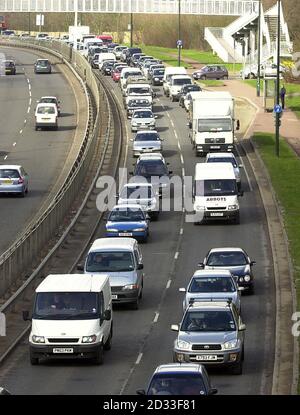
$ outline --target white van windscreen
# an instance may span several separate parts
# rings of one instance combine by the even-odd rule
[[[74,319],[74,320],[89,319],[94,319],[99,317],[99,310],[101,310],[100,303],[100,299],[97,293],[93,292],[43,292],[37,294],[34,308],[33,319],[57,320]]]
[[[199,119],[198,122],[198,132],[228,132],[232,131],[232,123],[230,119]]]
[[[91,273],[96,272],[130,272],[134,270],[134,261],[133,256],[131,252],[91,252],[88,256],[86,263],[86,271]]]
[[[236,180],[232,179],[227,180],[223,179],[216,180],[197,180],[195,183],[195,196],[205,196],[209,197],[216,196],[232,196],[237,194],[237,189]]]

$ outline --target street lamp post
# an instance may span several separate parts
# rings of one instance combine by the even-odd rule
[[[179,0],[178,7],[178,40],[181,40],[181,0]],[[181,64],[181,45],[178,45],[178,65],[180,68]]]
[[[261,89],[260,85],[261,73],[261,6],[261,0],[259,0],[259,4],[258,31],[258,57],[257,84],[257,97],[260,97]]]
[[[281,0],[278,0],[278,5],[277,38],[277,71],[276,92],[276,103],[279,107],[280,103],[280,65],[281,33]],[[275,142],[276,152],[276,156],[279,157],[280,155],[279,141],[280,139],[280,125],[281,121],[280,119],[282,114],[278,113],[277,111],[275,115],[276,123]]]
[[[132,0],[131,0],[130,5],[130,12],[131,10],[130,17],[130,46],[132,49],[133,45],[133,19],[132,4]]]

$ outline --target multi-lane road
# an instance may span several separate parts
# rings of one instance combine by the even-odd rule
[[[275,296],[274,279],[272,271],[272,259],[264,209],[253,173],[240,147],[240,161],[244,166],[243,180],[245,195],[241,202],[241,224],[237,226],[218,222],[200,226],[185,222],[185,212],[162,212],[158,221],[151,223],[151,235],[148,243],[141,246],[143,253],[146,278],[145,276],[143,298],[139,310],[134,311],[124,307],[115,307],[114,312],[114,333],[112,350],[104,354],[104,366],[95,366],[87,362],[51,361],[35,366],[30,366],[27,338],[20,344],[1,367],[0,384],[7,387],[13,394],[99,394],[103,395],[118,394],[134,394],[137,388],[144,388],[155,367],[162,363],[171,362],[173,344],[176,334],[170,330],[170,324],[180,322],[182,314],[182,294],[178,292],[178,288],[185,286],[208,250],[213,247],[232,246],[243,247],[257,263],[255,268],[256,282],[255,295],[242,297],[243,319],[247,326],[245,349],[244,373],[240,376],[234,376],[223,370],[209,371],[214,386],[218,388],[220,394],[271,394],[274,354]],[[157,122],[158,130],[164,139],[164,154],[174,174],[193,176],[195,163],[203,161],[195,156],[188,138],[185,113],[179,106],[163,96],[161,88],[156,88],[157,94],[154,111],[158,116]],[[129,146],[126,165],[131,172],[134,163]],[[121,95],[118,87],[111,80],[107,79],[121,104]],[[98,232],[99,237],[104,236],[104,227],[102,222]],[[132,137],[128,123],[127,138]]]
[[[71,147],[76,127],[76,104],[73,91],[67,80],[55,64],[52,74],[34,74],[34,63],[39,56],[32,51],[26,51],[13,48],[0,47],[0,54],[7,59],[13,59],[17,65],[17,74],[13,76],[0,76],[0,83],[1,92],[0,97],[0,117],[1,121],[0,164],[21,164],[29,174],[29,194],[22,200],[17,196],[0,195],[0,201],[1,210],[0,221],[1,234],[0,241],[0,254],[8,248],[37,212],[42,205],[59,175]],[[62,103],[62,115],[59,120],[59,131],[35,131],[34,114],[37,100],[46,95],[58,96]]]

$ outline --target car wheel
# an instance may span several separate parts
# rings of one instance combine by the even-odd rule
[[[202,75],[202,77],[201,75],[199,79],[202,80],[206,80],[206,76],[204,75]]]
[[[239,214],[234,218],[233,222],[235,225],[239,225],[240,223],[240,215]]]
[[[20,193],[20,197],[23,198],[24,198],[26,194],[26,190],[25,189],[21,192]]]
[[[111,349],[112,341],[113,332],[113,328],[111,327],[110,333],[108,338],[105,344],[104,345],[104,350],[108,351],[109,350]]]
[[[135,301],[131,303],[133,311],[134,310],[138,310],[139,308],[139,296]]]
[[[94,363],[97,365],[102,365],[103,363],[103,359],[104,349],[102,344],[101,344],[98,349],[96,353],[96,355],[94,359]]]
[[[254,284],[252,284],[248,291],[248,295],[254,295],[255,291],[254,288]]]
[[[231,373],[234,375],[242,375],[243,367],[242,359],[241,358],[240,362],[236,363],[231,369]]]

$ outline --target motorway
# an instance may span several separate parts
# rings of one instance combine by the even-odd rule
[[[245,156],[240,147],[240,161],[244,166],[242,180],[244,184],[245,195],[241,202],[241,225],[230,225],[219,222],[198,226],[185,222],[185,212],[162,212],[158,221],[151,223],[149,243],[141,245],[144,259],[145,271],[144,291],[139,310],[135,311],[120,306],[114,308],[114,333],[112,349],[104,355],[104,366],[95,366],[87,362],[69,361],[48,361],[36,366],[30,366],[28,343],[27,338],[19,345],[1,367],[0,384],[10,390],[14,394],[99,394],[103,395],[120,394],[135,394],[136,389],[145,388],[148,380],[157,365],[172,362],[172,348],[176,334],[170,330],[170,324],[180,322],[182,311],[182,295],[177,288],[185,286],[208,250],[213,247],[236,246],[244,248],[252,259],[258,261],[255,270],[256,280],[255,295],[242,297],[243,319],[247,327],[245,349],[244,373],[240,376],[234,376],[223,370],[209,370],[213,386],[219,388],[219,394],[270,394],[274,359],[275,293],[270,246],[263,206],[254,176]],[[162,88],[156,88],[158,95],[153,111],[159,116],[157,120],[158,130],[164,139],[164,152],[173,174],[184,175],[193,175],[195,163],[203,161],[195,156],[188,138],[185,111],[162,95]],[[131,172],[133,163],[130,144],[126,166]],[[121,101],[119,89],[108,77],[107,80]],[[102,223],[97,236],[104,236],[104,228]],[[131,136],[129,127],[127,137]]]
[[[76,103],[73,92],[66,79],[59,70],[57,66],[53,66],[52,74],[34,74],[34,63],[39,56],[35,52],[0,47],[0,55],[5,54],[5,58],[15,60],[17,65],[17,74],[13,76],[0,76],[0,83],[1,92],[0,97],[1,138],[0,143],[0,164],[19,164],[23,166],[29,175],[29,193],[23,200],[14,195],[0,195],[1,212],[0,221],[1,234],[0,241],[0,254],[9,247],[30,221],[40,208],[58,177],[71,147],[76,127]],[[62,102],[62,115],[59,121],[59,131],[46,130],[35,132],[34,115],[37,100],[46,95],[56,95]]]

